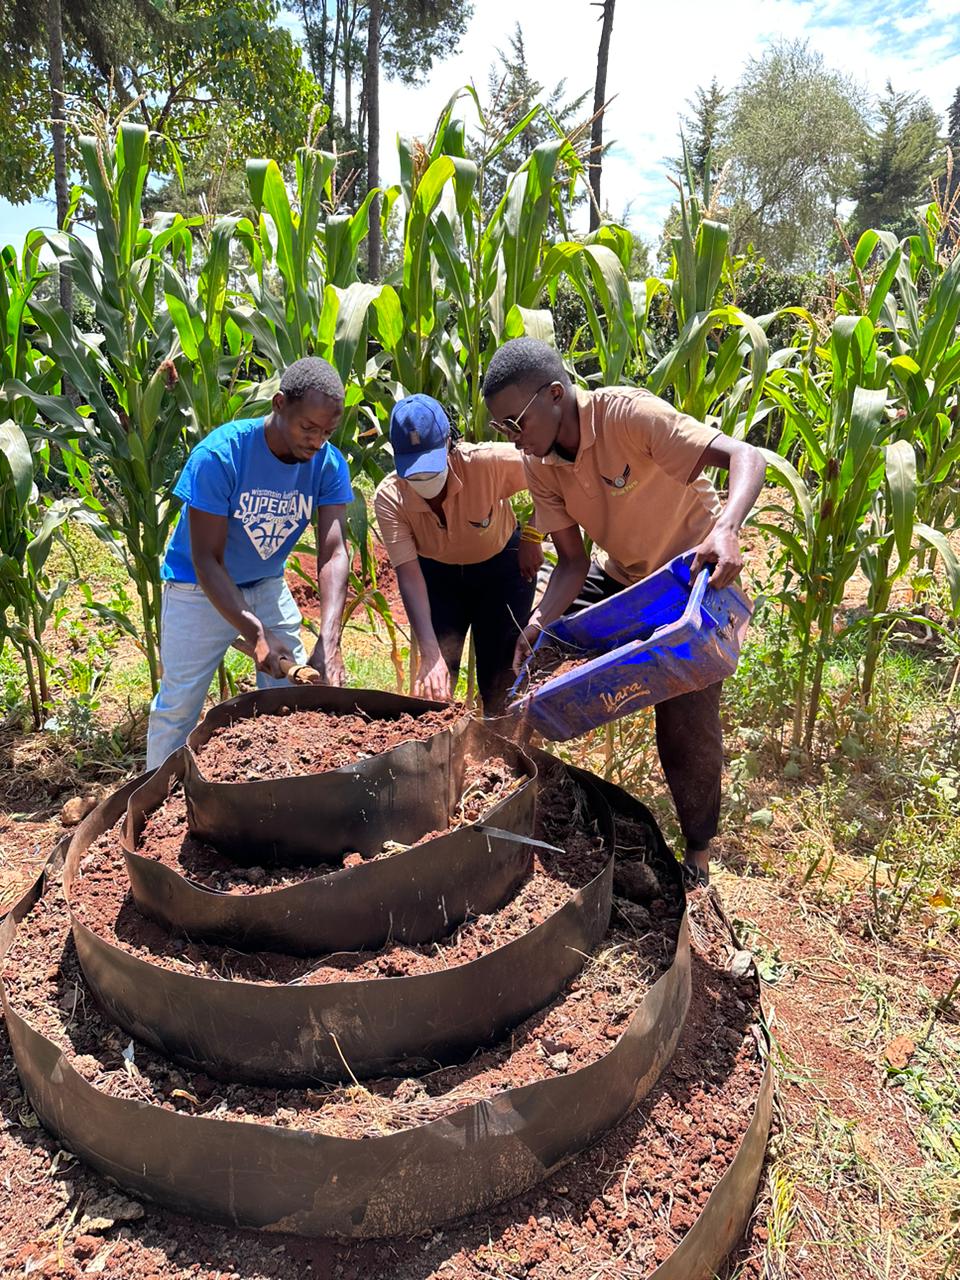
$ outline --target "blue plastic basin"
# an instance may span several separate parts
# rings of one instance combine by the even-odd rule
[[[578,667],[523,694],[528,678],[524,667],[512,691],[508,714],[523,716],[528,725],[549,740],[566,740],[650,705],[706,687],[730,675],[737,666],[742,638],[753,609],[742,590],[733,586],[717,590],[707,587],[710,570],[704,569],[692,583],[693,553],[688,551],[634,586],[551,625],[538,639],[533,652],[553,642],[570,658],[590,657]]]

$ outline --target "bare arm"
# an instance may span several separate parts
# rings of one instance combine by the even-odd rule
[[[420,653],[418,670],[414,682],[414,692],[418,695],[442,701],[451,699],[451,693],[449,673],[434,630],[425,579],[418,561],[414,560],[400,565],[396,572],[402,600],[414,635],[419,646]]]
[[[527,626],[521,634],[515,650],[515,669],[519,669],[529,652],[539,632],[561,617],[577,597],[584,584],[589,568],[589,562],[580,528],[572,525],[553,533],[552,538],[557,551],[558,561],[539,605],[534,611]]]
[[[226,569],[224,561],[228,524],[227,517],[210,514],[191,507],[188,512],[192,557],[199,585],[217,610],[252,648],[257,668],[279,678],[282,674],[279,664],[282,658],[293,661],[293,656],[285,640],[264,627],[257,616],[252,612]]]
[[[317,670],[329,685],[343,686],[346,676],[341,651],[341,629],[348,582],[349,561],[345,538],[345,504],[318,507],[316,529],[318,573],[318,585],[321,602],[321,634],[309,659],[309,664]]]
[[[733,582],[744,566],[738,533],[756,501],[764,482],[766,467],[763,456],[758,449],[746,443],[720,435],[707,447],[690,478],[691,483],[706,466],[715,466],[729,471],[728,497],[717,523],[697,548],[693,568],[694,575],[708,565],[715,565],[709,581],[711,587],[722,588]]]

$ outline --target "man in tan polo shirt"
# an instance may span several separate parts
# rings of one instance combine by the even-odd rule
[[[526,488],[525,468],[515,449],[504,443],[466,444],[455,439],[442,405],[428,395],[416,394],[398,401],[391,415],[390,438],[397,470],[380,483],[373,502],[380,535],[394,568],[409,621],[420,648],[414,691],[425,697],[449,700],[455,687],[467,630],[472,630],[476,660],[477,683],[485,716],[501,715],[513,677],[512,662],[517,638],[530,617],[537,572],[542,562],[542,535],[530,526],[520,531],[509,499]]]
[[[509,340],[493,356],[482,388],[493,426],[521,449],[539,530],[552,536],[559,561],[517,647],[516,664],[521,663],[539,632],[567,612],[593,604],[642,579],[681,553],[695,548],[694,572],[712,564],[711,585],[720,588],[733,582],[743,565],[738,534],[762,487],[766,468],[760,451],[680,413],[664,401],[638,388],[602,388],[589,392],[573,386],[554,347],[533,338]],[[689,885],[708,883],[710,843],[718,828],[723,758],[719,684],[662,702],[655,709],[658,751],[685,841],[684,870]],[[712,465],[729,471],[728,498],[724,505],[702,470]],[[581,530],[594,541],[594,561],[587,556]]]

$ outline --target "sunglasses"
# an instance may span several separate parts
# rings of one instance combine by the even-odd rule
[[[493,430],[512,439],[518,439],[522,432],[522,419],[533,403],[543,390],[553,385],[553,381],[549,381],[538,388],[521,411],[515,415],[509,415],[501,420],[490,418],[489,425]]]

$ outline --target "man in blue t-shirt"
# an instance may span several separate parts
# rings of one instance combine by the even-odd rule
[[[283,684],[280,661],[307,662],[300,635],[301,617],[283,576],[286,558],[312,517],[316,518],[318,578],[321,598],[321,635],[308,661],[328,684],[342,686],[345,676],[340,647],[340,631],[349,571],[344,532],[346,504],[353,498],[346,459],[328,440],[343,417],[344,389],[336,370],[319,358],[295,361],[284,373],[269,416],[230,422],[214,430],[192,450],[173,492],[184,503],[162,565],[161,687],[151,706],[147,745],[147,769],[153,769],[182,744],[197,723],[212,676],[232,642],[240,636],[253,649],[259,688]]]

